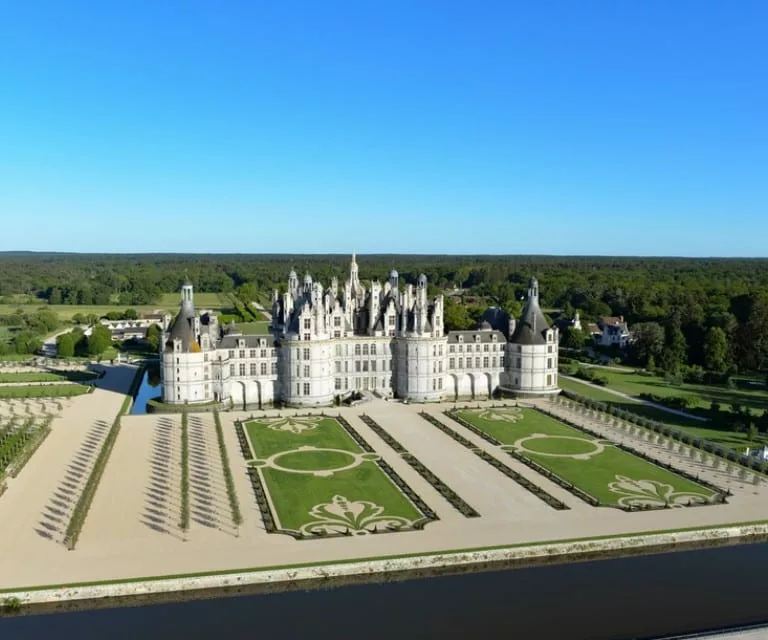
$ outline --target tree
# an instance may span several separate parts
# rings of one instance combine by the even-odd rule
[[[124,319],[131,320],[135,320],[138,318],[138,314],[136,310],[132,308],[128,308],[123,312],[122,316]]]
[[[471,329],[475,323],[470,314],[466,306],[457,303],[448,298],[445,303],[444,316],[444,327],[446,331],[461,330]]]
[[[146,338],[147,344],[150,350],[154,352],[160,351],[159,350],[161,335],[161,330],[158,324],[153,324],[148,327],[147,332]]]
[[[75,342],[72,335],[69,333],[61,334],[57,339],[57,352],[60,357],[70,357],[74,356],[75,350]]]
[[[586,338],[585,333],[581,330],[571,326],[566,328],[563,334],[562,341],[562,346],[567,348],[578,349],[582,349],[586,343]]]
[[[99,355],[112,345],[111,331],[101,324],[97,324],[93,326],[91,335],[87,338],[87,350],[89,355]]]
[[[663,352],[665,336],[664,329],[661,325],[655,322],[637,323],[632,329],[633,337],[634,335],[633,349],[636,360],[640,363],[647,365],[651,356],[656,362]]]
[[[703,348],[705,368],[710,371],[719,372],[725,371],[727,367],[727,358],[728,350],[727,337],[725,332],[721,327],[713,326],[708,329],[705,336]]]
[[[687,350],[687,345],[685,337],[681,329],[680,318],[678,313],[674,312],[665,326],[665,343],[661,358],[662,367],[665,371],[673,373],[679,372],[680,366],[686,362]]]

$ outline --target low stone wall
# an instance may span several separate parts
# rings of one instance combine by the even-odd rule
[[[542,564],[583,561],[609,557],[620,557],[729,544],[765,541],[768,537],[768,522],[754,524],[732,525],[704,529],[654,533],[515,546],[503,548],[452,552],[377,560],[344,562],[312,566],[256,570],[208,575],[43,589],[0,592],[0,612],[4,603],[14,603],[13,610],[36,609],[90,608],[134,604],[142,602],[213,598],[233,594],[283,591],[421,578],[443,574],[473,572]]]

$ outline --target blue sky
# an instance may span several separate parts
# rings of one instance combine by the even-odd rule
[[[0,250],[231,252],[529,253],[768,256],[768,2],[695,1],[464,2],[405,0],[290,1],[270,2],[7,0],[0,5]]]

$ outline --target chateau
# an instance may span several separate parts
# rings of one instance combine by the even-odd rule
[[[420,402],[488,397],[496,392],[523,395],[553,394],[557,392],[558,328],[551,328],[539,306],[538,281],[531,279],[522,317],[517,321],[501,309],[490,308],[477,330],[444,332],[444,296],[428,299],[426,276],[420,275],[415,284],[401,286],[397,271],[391,271],[386,282],[371,281],[367,290],[359,280],[357,263],[353,254],[348,278],[341,288],[335,277],[327,290],[307,274],[301,283],[293,270],[289,275],[286,293],[272,292],[272,321],[267,335],[244,335],[233,326],[221,327],[213,311],[195,311],[193,286],[188,280],[181,288],[181,309],[161,341],[164,402],[171,404],[225,402],[235,407],[260,406],[278,401],[291,406],[321,406],[361,391]]]

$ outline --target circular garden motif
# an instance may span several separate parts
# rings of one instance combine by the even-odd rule
[[[276,457],[275,461],[281,469],[295,471],[314,471],[339,470],[356,464],[356,457],[354,453],[338,450],[298,450],[287,452]]]
[[[601,441],[571,436],[560,436],[541,434],[534,434],[515,441],[514,447],[523,452],[536,455],[555,457],[566,457],[581,460],[586,460],[603,452],[605,447]]]
[[[343,449],[321,448],[308,445],[295,449],[274,454],[268,458],[252,460],[249,464],[254,467],[269,468],[289,473],[304,474],[309,474],[321,477],[328,477],[339,471],[345,471],[356,467],[365,462],[376,460],[380,457],[376,454],[351,452]]]

